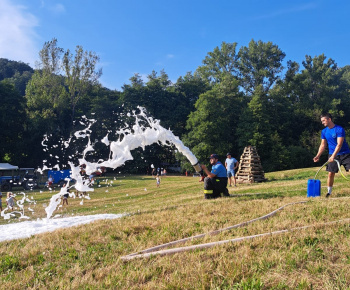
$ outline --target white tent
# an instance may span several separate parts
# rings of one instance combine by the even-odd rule
[[[13,170],[18,169],[18,166],[14,166],[8,163],[0,163],[0,170]]]

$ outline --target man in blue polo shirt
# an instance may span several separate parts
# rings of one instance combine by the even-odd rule
[[[210,157],[210,163],[212,167],[211,173],[204,164],[201,166],[203,170],[207,176],[204,180],[204,197],[207,199],[216,198],[222,196],[229,196],[227,185],[227,180],[228,182],[226,170],[222,163],[220,162],[217,154],[212,154]]]
[[[232,181],[232,176],[233,178],[235,188],[236,186],[236,182],[235,171],[238,167],[239,163],[236,159],[231,156],[231,153],[227,153],[227,157],[225,161],[225,166],[227,171],[227,175],[230,188],[231,187]]]
[[[338,160],[340,165],[343,165],[347,172],[350,168],[350,150],[348,145],[345,139],[345,130],[340,126],[333,123],[331,114],[327,113],[321,115],[321,122],[326,128],[322,130],[321,135],[321,143],[317,155],[313,159],[316,163],[328,145],[329,154],[328,159],[329,163],[327,165],[328,176],[327,183],[328,191],[326,197],[331,196],[335,173],[339,172],[338,171],[338,164],[333,160]]]

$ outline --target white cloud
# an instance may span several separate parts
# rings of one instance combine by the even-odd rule
[[[39,37],[35,34],[35,29],[38,25],[38,19],[33,15],[27,12],[25,7],[12,4],[10,0],[0,0],[0,57],[23,62],[28,63],[33,66],[38,57],[38,46],[37,48],[35,39]]]
[[[56,14],[60,14],[65,12],[65,8],[63,4],[58,3],[54,5],[49,7],[49,11],[50,10]]]
[[[169,59],[174,58],[176,56],[172,54],[168,54],[166,57]]]
[[[40,8],[44,8],[49,11],[54,13],[55,14],[61,14],[66,12],[65,6],[64,5],[60,3],[52,4],[45,2],[47,1],[41,0],[41,3]]]

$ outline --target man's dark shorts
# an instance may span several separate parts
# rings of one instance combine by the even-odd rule
[[[340,165],[343,165],[346,171],[349,171],[350,169],[350,154],[345,154],[341,155],[337,155],[335,159],[339,161]],[[326,171],[336,173],[339,171],[337,162],[336,161],[330,162],[332,163],[327,164]],[[327,156],[330,158],[331,156],[332,155]]]

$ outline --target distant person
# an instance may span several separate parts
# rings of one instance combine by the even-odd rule
[[[218,154],[212,154],[209,158],[212,169],[210,173],[205,165],[200,165],[207,176],[204,180],[204,195],[205,199],[217,198],[221,196],[230,196],[228,192],[227,185],[227,180],[228,182],[226,170],[223,164],[219,160]]]
[[[48,179],[48,188],[51,189],[53,188],[53,184],[54,180],[51,174]]]
[[[157,187],[160,187],[161,179],[159,175],[157,175],[156,178],[156,183]]]
[[[7,192],[7,200],[6,198],[7,207],[11,209],[12,211],[13,209],[15,204],[13,203],[16,201],[17,201],[14,196],[12,192]]]
[[[231,153],[227,153],[225,162],[225,166],[230,188],[232,185],[232,179],[233,177],[234,185],[236,188],[236,181],[235,172],[238,167],[239,163],[236,159],[232,157]]]
[[[85,164],[81,164],[80,167],[80,175],[83,177],[87,177],[86,174],[86,165]]]
[[[0,213],[3,209],[2,208],[2,194],[0,191]]]
[[[331,194],[335,175],[338,171],[338,164],[333,160],[338,160],[340,165],[343,165],[348,172],[350,168],[350,150],[345,138],[345,130],[341,126],[334,124],[333,120],[332,115],[328,113],[325,113],[320,116],[321,122],[326,128],[322,130],[321,135],[321,143],[317,155],[313,158],[314,162],[318,162],[322,154],[325,150],[327,146],[329,151],[328,160],[329,163],[327,164],[326,171],[328,171],[327,188],[327,192],[326,197],[329,197]]]
[[[70,192],[69,188],[64,189],[67,190],[66,191],[63,196],[62,206],[63,205],[65,204],[68,205],[69,192]],[[66,184],[64,184],[63,187],[64,188],[66,187]]]
[[[93,173],[89,175],[89,185],[87,186],[92,187],[94,186],[95,178],[95,173],[94,175]]]

